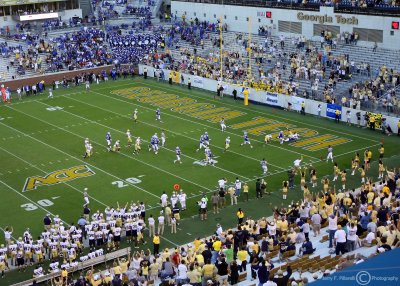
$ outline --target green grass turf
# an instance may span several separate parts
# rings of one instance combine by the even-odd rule
[[[320,158],[326,156],[326,148],[313,152],[286,144],[282,145],[275,141],[266,146],[263,142],[263,136],[250,136],[254,149],[240,145],[244,129],[229,129],[232,124],[243,122],[259,116],[317,131],[320,135],[329,134],[348,139],[350,143],[334,146],[335,160],[341,169],[349,169],[351,159],[358,150],[361,156],[366,147],[372,149],[374,165],[367,175],[376,179],[378,150],[382,137],[381,133],[342,124],[336,124],[332,121],[259,105],[243,106],[242,101],[234,102],[231,98],[213,99],[213,94],[196,89],[188,91],[185,87],[136,78],[94,85],[89,93],[81,87],[56,90],[54,99],[47,99],[47,93],[36,97],[31,97],[0,107],[0,161],[2,165],[0,172],[0,207],[3,211],[0,221],[0,227],[13,226],[15,237],[21,236],[26,227],[30,227],[35,238],[42,230],[42,220],[45,213],[58,214],[67,223],[75,222],[81,213],[83,202],[83,188],[88,187],[92,212],[132,201],[144,201],[148,206],[147,215],[153,213],[156,217],[160,209],[158,205],[162,191],[172,192],[174,184],[178,183],[188,196],[188,210],[182,213],[183,220],[178,234],[170,235],[168,229],[162,240],[163,247],[183,244],[192,241],[195,237],[211,235],[218,221],[226,227],[234,227],[236,220],[234,215],[238,206],[228,207],[219,215],[210,214],[208,221],[202,222],[198,220],[196,202],[204,192],[210,193],[216,190],[217,180],[225,176],[231,184],[238,177],[250,184],[250,203],[239,203],[246,213],[254,217],[270,215],[272,206],[281,206],[303,197],[299,188],[289,192],[288,201],[282,201],[280,189],[282,181],[287,178],[287,170],[294,160],[304,155],[304,163],[311,163],[316,167],[320,180],[324,174],[332,178],[333,166]],[[222,133],[218,124],[179,113],[167,108],[162,108],[162,123],[155,121],[156,106],[110,93],[113,91],[140,86],[172,94],[247,113],[241,117],[225,121],[228,126],[227,132]],[[27,177],[43,176],[58,170],[70,168],[79,165],[87,165],[95,174],[91,176],[49,186],[40,186],[31,191],[21,192]],[[148,142],[152,134],[165,130],[167,138],[166,148],[162,148],[157,156],[147,150],[147,142],[142,143],[142,153],[136,157],[132,155],[133,147],[127,149],[125,132],[129,127],[134,137],[139,136]],[[203,152],[197,152],[199,135],[205,131],[210,134],[213,153],[217,161],[216,167],[194,165],[194,161],[203,159]],[[271,195],[259,200],[254,199],[255,178],[261,177],[260,160],[264,157],[269,161],[269,174],[265,178]],[[385,149],[385,164],[390,167],[398,166],[398,136],[384,137]],[[114,141],[120,139],[122,143],[121,153],[106,152],[105,135],[107,131],[111,132]],[[82,159],[85,137],[91,138],[95,154],[90,159]],[[30,278],[31,270],[19,276],[10,272],[7,276],[8,283]],[[180,146],[183,153],[181,165],[173,164],[175,146]],[[358,174],[352,177],[348,174],[348,187],[358,187],[360,182]],[[222,152],[226,135],[231,137],[231,151]],[[130,116],[136,107],[139,111],[139,121],[135,124]],[[138,178],[141,182],[137,184],[127,182],[126,178]],[[63,109],[52,111],[46,109],[57,106]],[[300,178],[296,175],[297,186]],[[338,181],[336,188],[341,188]]]

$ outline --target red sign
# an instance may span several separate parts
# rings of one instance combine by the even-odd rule
[[[395,30],[398,30],[399,28],[399,22],[397,21],[392,21],[391,28]]]
[[[272,12],[271,11],[267,11],[266,14],[266,18],[272,18]]]

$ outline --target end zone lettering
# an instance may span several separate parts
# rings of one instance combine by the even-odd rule
[[[31,191],[37,189],[37,187],[42,186],[47,186],[62,183],[68,182],[78,178],[87,177],[91,176],[95,174],[95,172],[91,170],[88,166],[84,165],[80,165],[66,169],[55,171],[43,177],[41,176],[34,176],[27,178],[25,184],[23,188],[22,192]]]

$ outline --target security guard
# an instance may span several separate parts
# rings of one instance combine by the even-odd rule
[[[339,109],[336,109],[335,112],[335,122],[339,123],[340,112]]]
[[[172,71],[170,71],[169,74],[169,84],[172,85]]]
[[[397,124],[398,132],[397,131],[397,136],[400,136],[400,119]]]
[[[370,128],[371,130],[375,130],[375,116],[371,115],[369,118]]]
[[[188,88],[190,91],[191,87],[191,80],[192,79],[188,78]]]
[[[147,79],[148,71],[147,72],[147,67],[144,67],[144,74],[143,72],[144,76],[144,79]]]

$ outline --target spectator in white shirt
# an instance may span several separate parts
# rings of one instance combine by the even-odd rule
[[[338,229],[337,220],[337,214],[335,215],[332,214],[332,215],[328,217],[328,222],[329,222],[328,226],[329,234],[329,248],[332,248],[333,246],[333,241],[334,235],[337,229]]]
[[[368,231],[369,231],[367,235],[361,243],[363,245],[361,246],[370,247],[372,246],[372,241],[376,238],[374,233],[369,229]]]
[[[335,252],[336,250],[336,255],[343,254],[345,253],[346,239],[346,232],[342,229],[341,225],[337,225],[338,229],[336,231],[334,235],[334,242],[336,247]]]

